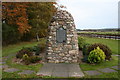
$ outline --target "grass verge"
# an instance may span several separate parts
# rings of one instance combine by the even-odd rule
[[[109,68],[113,66],[117,66],[118,64],[118,57],[116,56],[112,56],[112,60],[110,61],[106,61],[102,63],[94,65],[86,63],[81,63],[80,66],[83,71],[94,70],[105,68]]]

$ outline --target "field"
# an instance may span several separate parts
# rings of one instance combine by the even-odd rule
[[[120,35],[120,32],[115,31],[111,32],[94,32],[90,31],[92,32],[87,31],[89,32],[85,31],[81,31],[83,32],[79,32],[77,33],[81,33],[94,34],[100,34],[113,35]]]

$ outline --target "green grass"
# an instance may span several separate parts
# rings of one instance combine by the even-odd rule
[[[120,34],[120,32],[116,31],[111,31],[107,32],[109,31],[105,32],[91,32],[93,31],[89,32],[85,31],[86,32],[78,32],[81,33],[94,34],[106,34],[110,35],[115,34],[113,35],[117,34],[116,35]]]
[[[111,68],[113,66],[117,66],[118,64],[118,57],[116,56],[112,56],[112,60],[110,61],[103,62],[99,64],[94,65],[92,64],[82,63],[81,62],[80,67],[82,70],[83,71],[95,70],[98,71],[98,69],[109,68]],[[101,75],[89,76],[85,74],[84,78],[105,78],[103,79],[108,78],[118,78],[118,72],[113,72],[111,73],[102,73]]]
[[[112,50],[112,54],[120,54],[120,53],[117,52],[119,52],[118,49],[119,51],[118,46],[118,41],[120,44],[120,40],[106,39],[94,38],[86,37],[82,37],[85,38],[85,42],[90,44],[97,43],[101,43],[106,45]]]
[[[11,45],[4,47],[3,48],[3,55],[1,56],[7,56],[11,54],[14,54],[18,51],[23,47],[30,47],[34,46],[38,44],[44,43],[46,41],[45,39],[41,39],[41,41],[39,42],[22,42],[17,44]],[[84,63],[81,63],[80,65],[81,69],[85,71],[88,70],[94,70],[102,68],[110,67],[115,66],[118,64],[118,58],[115,56],[111,57],[113,58],[113,60],[106,62],[96,65],[92,65]],[[14,63],[13,64],[12,59],[15,57],[13,56],[11,57],[6,61],[7,65],[8,65],[13,68],[17,68],[21,70],[32,70],[36,72],[39,70],[42,65],[43,64],[29,65],[25,65]],[[17,74],[18,72],[11,73],[3,72],[2,75],[3,78],[54,78],[55,77],[50,77],[44,76],[46,77],[37,76],[36,74],[24,75],[19,75]],[[102,42],[101,39],[93,38],[94,39],[85,37],[87,42],[89,43],[93,43],[98,41],[100,42],[106,43],[108,45],[109,42],[110,44],[109,46],[113,47],[116,47],[112,45],[114,44],[115,45],[119,45],[115,42],[118,40],[110,40],[110,42],[109,41],[108,39],[107,41],[103,39]],[[107,73],[107,74],[105,73],[101,75],[97,76],[87,76],[86,74],[84,78],[117,78],[118,73],[117,72],[115,73]],[[113,50],[115,54],[118,52],[115,52],[115,50]],[[111,41],[112,43],[110,43]],[[5,79],[7,80],[9,79]],[[106,42],[103,42],[104,41]],[[118,48],[117,49],[115,48],[117,50]]]
[[[112,56],[112,60],[110,61],[106,61],[99,64],[94,65],[86,63],[81,63],[80,66],[83,71],[94,70],[105,68],[112,67],[113,66],[117,66],[118,64],[118,57],[116,56]]]
[[[15,80],[18,78],[18,80],[20,80],[19,78],[23,78],[21,80],[29,80],[29,79],[27,79],[27,78],[41,78],[40,76],[38,76],[36,74],[29,74],[29,75],[19,75],[19,74],[17,74],[17,72],[14,72],[14,73],[7,73],[7,72],[4,72],[2,74],[3,77],[2,78],[4,78],[4,80],[14,80],[15,79]],[[12,79],[11,79],[12,78]],[[25,79],[26,78],[26,79]]]
[[[99,80],[103,80],[101,79],[105,80],[106,77],[106,80],[107,80],[111,79],[110,80],[112,80],[111,78],[113,78],[113,80],[117,80],[118,80],[119,77],[118,74],[119,76],[118,72],[113,72],[111,73],[105,73],[100,75],[92,76],[87,76],[86,74],[85,78],[90,78],[88,79],[92,78],[97,80],[96,78],[100,79]],[[115,77],[116,79],[114,79]],[[109,79],[108,79],[108,78],[109,78]]]
[[[3,56],[8,56],[10,54],[14,54],[18,51],[24,47],[31,47],[44,42],[47,41],[43,38],[41,38],[39,42],[23,42],[12,45],[9,45],[2,48],[2,56],[5,57]]]
[[[109,68],[113,66],[117,66],[118,64],[118,57],[116,56],[112,56],[112,60],[110,61],[106,61],[99,64],[94,65],[92,64],[84,63],[80,63],[80,68],[84,71],[95,70],[105,68]],[[118,42],[120,42],[120,40],[105,39],[96,38],[84,37],[83,38],[85,39],[85,43],[93,44],[94,43],[101,43],[106,45],[112,50],[112,54],[118,54]],[[84,78],[118,78],[118,73],[116,72],[112,72],[114,73],[103,73],[102,75],[92,76],[87,76],[86,73]]]
[[[2,54],[3,58],[4,56],[8,56],[12,54],[17,54],[15,53],[24,47],[32,47],[38,44],[41,44],[46,42],[46,40],[42,38],[41,38],[39,42],[22,42],[17,44],[11,45],[10,45],[3,47]],[[19,63],[13,63],[12,61],[14,57],[15,59],[15,56],[13,56],[9,57],[6,61],[6,64],[10,67],[20,69],[21,71],[24,70],[32,70],[36,72],[39,70],[42,65],[42,64],[27,65],[17,64]],[[26,75],[18,75],[17,72],[12,73],[8,73],[3,71],[2,76],[4,78],[32,78],[37,77],[36,74]]]
[[[18,75],[17,73],[6,73],[7,72],[3,73],[3,76],[6,76],[4,78],[7,78],[3,80],[11,80],[10,78],[22,78],[22,80],[29,80],[29,79],[25,79],[25,78],[36,78],[39,79],[39,78],[56,78],[56,77],[48,77],[46,76],[46,77],[40,77],[40,76],[37,76],[35,74],[31,74],[31,75]],[[109,79],[106,79],[106,80],[109,80],[110,79],[110,80],[112,80],[112,79],[110,79],[110,78],[120,78],[117,76],[120,75],[117,72],[113,72],[113,73],[105,73],[101,75],[96,75],[96,76],[84,76],[83,78],[80,79],[83,80],[85,79],[85,80],[91,80],[96,78],[96,80],[98,79],[98,80],[105,80],[105,78],[109,78]],[[74,78],[69,78],[69,80],[76,80]],[[116,80],[116,79],[113,79],[113,80]],[[8,77],[9,79],[7,79]],[[11,79],[14,80],[14,79]],[[93,78],[91,79],[91,78]],[[20,80],[18,79],[18,80]],[[77,79],[77,78],[76,78]],[[15,80],[16,80],[16,79]]]
[[[8,66],[9,65],[10,67],[14,67],[14,68],[20,69],[20,70],[32,70],[37,72],[40,68],[42,66],[42,64],[35,64],[35,65],[23,65],[23,64],[12,63],[12,60],[14,58],[14,56],[8,59],[6,62]],[[12,64],[11,63],[12,63]]]

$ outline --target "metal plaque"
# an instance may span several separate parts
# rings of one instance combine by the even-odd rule
[[[56,40],[59,44],[60,43],[66,42],[66,30],[62,28],[59,28],[56,33]]]

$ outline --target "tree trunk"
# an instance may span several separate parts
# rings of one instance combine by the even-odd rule
[[[37,41],[39,41],[39,37],[38,32],[36,36],[37,36]]]

